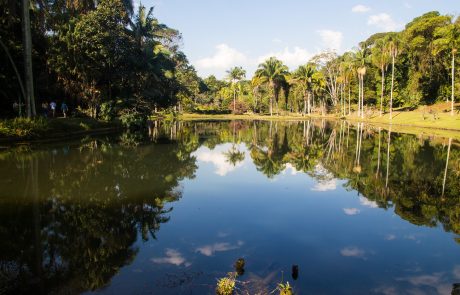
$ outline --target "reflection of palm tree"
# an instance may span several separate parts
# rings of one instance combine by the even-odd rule
[[[268,178],[272,178],[283,170],[283,166],[281,161],[277,161],[273,156],[273,153],[271,149],[265,151],[257,147],[253,146],[251,150],[251,157],[254,163],[257,168],[257,170],[265,174]]]
[[[238,150],[237,150],[235,145],[232,145],[232,147],[229,151],[224,153],[225,158],[226,156],[226,161],[234,166],[236,166],[237,163],[240,162],[244,161],[245,157],[245,153]]]

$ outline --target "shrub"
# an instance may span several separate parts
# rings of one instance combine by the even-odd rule
[[[7,136],[27,137],[42,134],[49,128],[48,121],[45,119],[40,117],[32,119],[26,118],[18,118],[7,120],[0,121],[0,134]]]
[[[234,273],[229,273],[227,277],[222,278],[218,280],[217,284],[216,293],[219,295],[232,295],[234,291],[236,282],[236,274]]]
[[[120,118],[121,122],[125,127],[130,129],[135,128],[141,128],[146,125],[147,116],[141,113],[134,109],[123,109],[120,113]]]
[[[229,107],[229,111],[230,109],[233,113],[234,114],[243,114],[248,111],[248,107],[244,102],[240,101],[236,101],[235,105],[235,109],[234,107],[234,103],[232,102]]]
[[[108,121],[106,122],[113,120],[113,119],[115,115],[115,111],[112,103],[110,102],[105,102],[100,105],[100,107],[99,118],[104,121]]]

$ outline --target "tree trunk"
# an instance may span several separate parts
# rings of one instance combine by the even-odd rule
[[[24,60],[24,66],[26,90],[27,100],[26,98],[27,112],[27,118],[35,117],[36,115],[33,80],[32,61],[32,47],[31,30],[29,8],[29,0],[22,0],[23,16],[22,28],[23,30],[23,38]]]
[[[451,146],[452,140],[452,138],[449,138],[448,149],[446,163],[444,174],[443,183],[442,192],[442,196],[444,196],[445,186],[447,174],[449,159]]]
[[[389,162],[390,155],[391,137],[391,126],[390,124],[390,128],[388,132],[388,141],[387,154],[387,158],[386,181],[385,187],[388,188],[389,176],[389,172],[390,160]]]
[[[385,72],[384,67],[381,68],[382,74],[381,94],[380,111],[380,117],[382,117],[383,104],[384,94],[384,86]]]
[[[348,115],[351,115],[351,83],[350,82],[348,86],[349,90],[348,88],[349,91],[348,100]]]
[[[391,86],[390,103],[390,120],[392,120],[392,108],[393,98],[394,80],[395,62],[395,57],[393,53],[392,55],[392,73]]]
[[[379,138],[378,155],[378,160],[376,173],[376,177],[378,177],[380,167],[381,151],[381,127],[379,127]]]
[[[362,95],[361,102],[361,118],[364,118],[364,76],[363,74],[361,78],[362,80],[361,85],[362,89],[361,94]]]
[[[236,89],[234,89],[234,93],[233,106],[233,111],[235,114],[236,106]]]
[[[22,79],[17,68],[11,55],[8,49],[4,43],[0,39],[0,45],[4,50],[8,58],[15,73],[21,92],[24,101],[25,103],[27,99],[26,94],[22,80]],[[21,108],[21,100],[19,95],[19,110],[20,110],[19,114],[20,116],[22,115]]]
[[[360,105],[361,95],[361,78],[360,74],[358,74],[359,86],[358,84],[359,91],[358,96],[358,100],[357,104],[358,108],[358,118],[360,115],[360,107],[361,103]]]
[[[451,116],[455,115],[454,114],[454,105],[455,95],[454,97],[455,89],[455,53],[455,49],[453,49],[452,52],[452,86],[451,103]]]

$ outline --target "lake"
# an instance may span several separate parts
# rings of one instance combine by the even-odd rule
[[[460,143],[454,139],[403,134],[367,125],[342,121],[313,120],[301,122],[272,121],[192,122],[154,122],[148,132],[84,138],[67,142],[18,146],[0,149],[0,294],[215,294],[216,281],[234,270],[237,259],[244,258],[244,269],[238,268],[237,294],[271,294],[280,282],[289,282],[296,294],[449,294],[460,291],[455,284],[460,282]]]

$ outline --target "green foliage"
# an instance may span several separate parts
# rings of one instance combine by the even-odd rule
[[[120,112],[120,113],[119,117],[121,121],[122,125],[129,129],[138,128],[144,127],[146,123],[147,117],[142,113],[134,109],[125,109]]]
[[[0,134],[4,136],[21,137],[28,137],[32,136],[41,135],[45,133],[49,128],[48,120],[40,117],[35,119],[23,118],[19,117],[19,118],[0,120]]]
[[[221,278],[218,280],[216,290],[216,294],[219,295],[231,295],[234,293],[236,282],[236,273],[229,273],[228,272],[227,277]]]
[[[100,105],[100,107],[99,118],[104,121],[108,121],[106,122],[113,120],[116,114],[115,115],[115,110],[112,102],[105,102]]]

